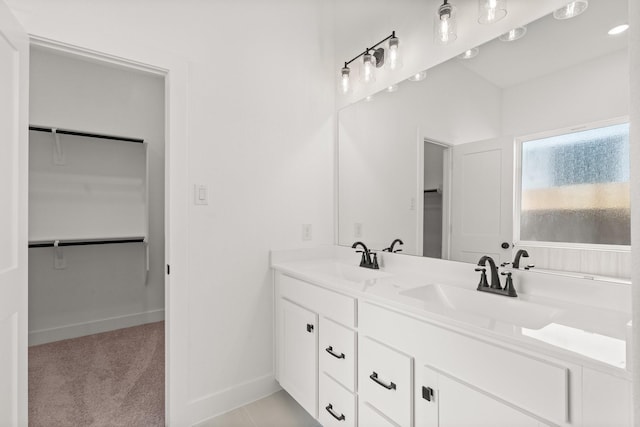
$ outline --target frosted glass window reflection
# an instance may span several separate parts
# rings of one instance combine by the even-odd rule
[[[629,124],[621,124],[523,142],[522,147],[522,165],[520,239],[526,241],[537,241],[621,245],[630,245],[629,149]]]

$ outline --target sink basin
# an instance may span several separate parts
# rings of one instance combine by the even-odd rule
[[[319,274],[332,276],[342,280],[359,283],[371,280],[390,276],[390,274],[383,271],[370,269],[331,261],[325,262],[317,262],[309,266],[310,269]]]
[[[400,292],[399,294],[423,301],[427,305],[434,308],[439,307],[449,312],[453,310],[462,314],[471,314],[485,318],[529,329],[539,329],[551,323],[564,310],[554,307],[535,303],[521,299],[489,294],[447,285],[437,284],[431,284]]]

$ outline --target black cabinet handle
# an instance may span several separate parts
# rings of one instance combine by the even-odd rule
[[[333,351],[333,347],[331,346],[330,346],[325,349],[326,351],[327,352],[334,357],[340,359],[345,359],[345,355],[344,353],[340,353],[339,355]]]
[[[336,420],[340,421],[344,421],[345,419],[344,413],[339,415],[333,410],[333,408],[332,404],[330,404],[325,408]]]
[[[392,382],[388,383],[390,384],[385,384],[385,383],[378,379],[378,374],[374,371],[370,376],[369,378],[379,385],[389,390],[395,390],[396,388],[396,384]]]
[[[306,327],[307,332],[312,333],[314,329],[314,325],[310,324],[307,324]]]
[[[434,393],[432,388],[423,386],[422,389],[422,398],[428,401],[432,401]]]

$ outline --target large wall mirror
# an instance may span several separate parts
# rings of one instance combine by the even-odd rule
[[[490,255],[500,262],[511,261],[515,250],[525,247],[537,268],[570,271],[622,278],[630,276],[629,229],[628,137],[627,119],[629,102],[627,33],[609,35],[610,29],[627,22],[627,0],[593,0],[583,14],[571,19],[558,20],[551,14],[527,25],[521,38],[509,41],[517,32],[509,33],[426,71],[426,78],[408,80],[340,110],[338,123],[338,237],[340,246],[362,241],[375,250],[387,249],[396,238],[404,243],[393,247],[405,253],[474,263],[483,255]]]

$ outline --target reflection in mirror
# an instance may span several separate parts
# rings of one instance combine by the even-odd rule
[[[479,47],[476,55],[461,55],[427,71],[427,78],[420,82],[404,81],[392,92],[384,91],[339,111],[339,158],[338,227],[339,245],[349,245],[360,239],[376,250],[387,248],[395,238],[403,239],[402,253],[471,262],[475,262],[483,255],[490,255],[500,262],[510,262],[516,249],[526,248],[538,267],[620,277],[628,277],[628,247],[616,248],[617,255],[583,247],[563,247],[519,241],[514,223],[514,190],[520,159],[513,160],[519,143],[540,134],[566,134],[604,122],[625,123],[628,110],[627,33],[611,36],[608,30],[627,21],[627,0],[597,1],[590,2],[587,11],[572,19],[559,20],[550,15],[529,24],[523,37],[512,41],[502,36]]]

